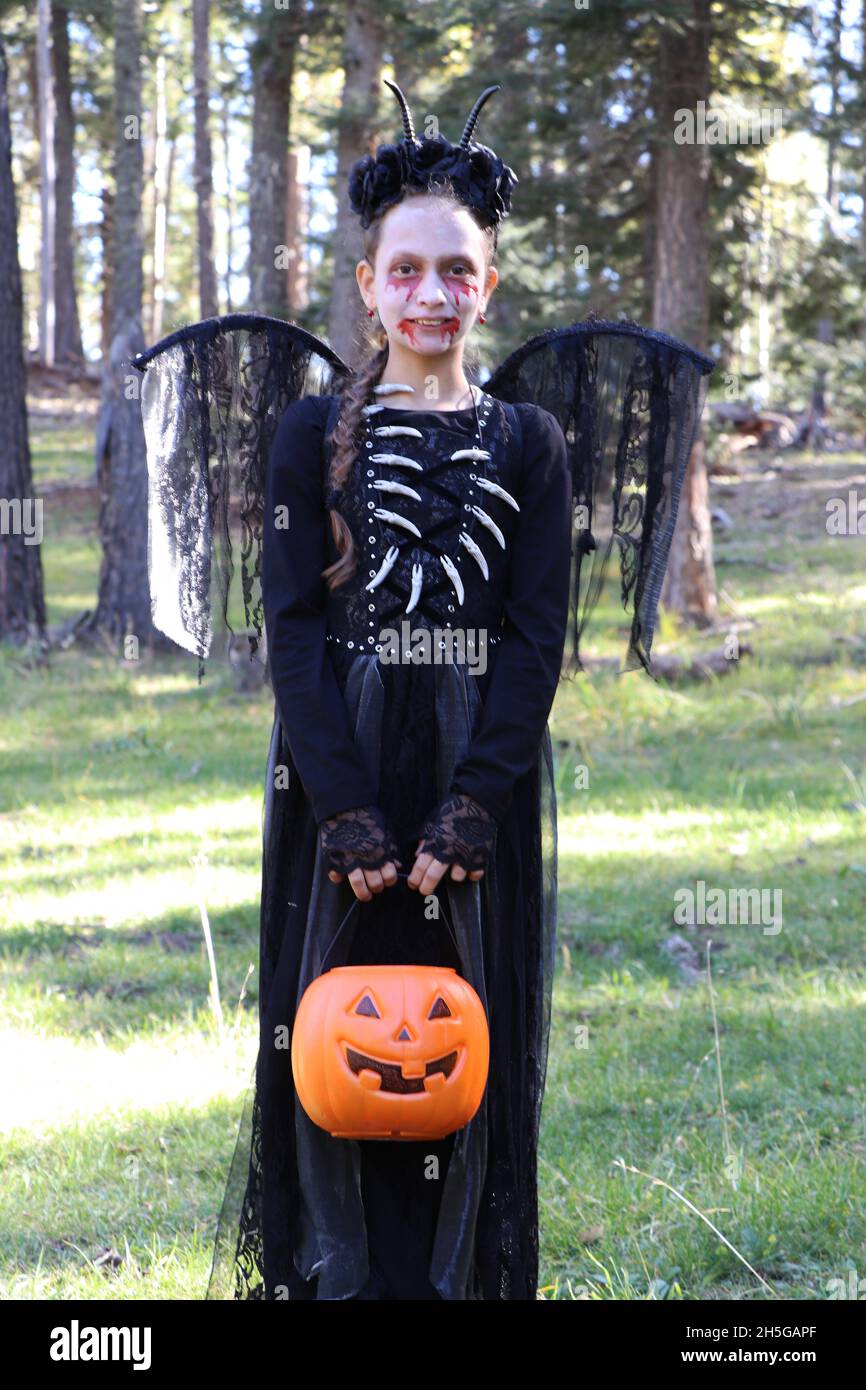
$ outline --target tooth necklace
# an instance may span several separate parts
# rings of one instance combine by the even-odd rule
[[[412,458],[397,452],[383,451],[373,452],[376,448],[374,437],[389,440],[400,437],[423,439],[422,431],[411,425],[390,424],[374,427],[371,419],[385,408],[381,403],[374,403],[361,408],[366,421],[366,462],[423,473],[422,465]],[[450,461],[485,462],[492,456],[483,446],[482,432],[490,409],[489,403],[484,406],[484,421],[479,416],[477,392],[484,398],[480,389],[470,385],[475,416],[475,439],[470,447],[455,450],[450,456]],[[367,467],[368,488],[393,496],[396,501],[401,497],[423,500],[417,490],[400,481],[375,476],[376,470]],[[371,501],[366,505],[378,520],[403,529],[422,540],[422,533],[412,521],[390,508],[378,507]],[[370,592],[382,584],[398,560],[401,548],[392,543],[377,569],[371,569],[369,582],[364,587]],[[520,508],[513,496],[502,487],[477,473],[469,473],[471,481],[495,498],[519,512]],[[504,551],[506,545],[504,533],[489,512],[479,506],[467,504],[467,508]],[[459,543],[477,564],[485,580],[489,579],[488,561],[477,541],[464,528],[459,535]],[[454,559],[441,554],[440,562],[454,590],[458,606],[463,604],[465,593],[462,578]],[[420,600],[423,578],[423,567],[417,562],[412,565],[410,597],[404,609],[407,614],[413,611]],[[399,383],[387,383],[373,387],[374,394],[384,395],[415,391],[413,387]],[[370,533],[367,544],[374,548],[377,538]]]

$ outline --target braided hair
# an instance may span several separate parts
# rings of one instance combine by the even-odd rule
[[[325,441],[331,450],[327,489],[333,494],[344,487],[361,444],[360,435],[364,406],[374,402],[373,389],[379,382],[389,359],[388,337],[384,328],[373,329],[366,326],[367,352],[360,364],[343,382],[340,391],[340,404],[335,425]],[[347,581],[356,572],[358,559],[350,527],[336,507],[329,507],[329,514],[332,534],[340,558],[322,572],[330,590]],[[407,189],[402,197],[434,196],[445,199],[469,212],[484,233],[486,245],[486,269],[490,268],[497,249],[498,229],[472,207],[467,207],[446,177],[428,189]],[[383,219],[389,209],[384,209],[362,233],[364,257],[373,267],[378,250]]]

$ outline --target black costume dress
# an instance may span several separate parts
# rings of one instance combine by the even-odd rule
[[[576,672],[610,568],[618,569],[622,610],[630,614],[624,670],[650,667],[656,613],[692,444],[714,361],[661,331],[592,314],[579,323],[546,329],[517,348],[488,378],[479,411],[412,412],[385,406],[372,416],[348,486],[335,498],[326,488],[327,444],[336,411],[335,389],[352,374],[328,345],[296,324],[255,314],[225,315],[180,329],[137,357],[148,468],[148,573],[154,626],[198,659],[200,681],[212,643],[217,603],[227,624],[231,578],[239,571],[251,660],[267,627],[265,670],[277,698],[265,786],[260,934],[260,1042],[220,1215],[207,1298],[534,1298],[537,1278],[537,1140],[548,1044],[556,904],[556,813],[551,749],[546,722],[558,680],[570,597],[572,647],[561,670]],[[275,1047],[275,1030],[290,1030],[302,991],[324,969],[350,962],[455,963],[485,1003],[491,1035],[490,1071],[484,1101],[470,1123],[439,1145],[336,1140],[309,1122],[294,1095],[289,1049]],[[395,835],[405,875],[433,810],[436,844],[462,854],[470,840],[448,808],[462,797],[474,808],[479,837],[497,831],[484,878],[456,883],[446,874],[428,905],[404,882],[359,905],[348,882],[329,882],[333,829]],[[352,581],[328,591],[321,571],[337,558],[326,510],[337,505],[353,531],[362,562]],[[393,662],[386,631],[404,641],[412,652],[418,628],[435,640],[418,662]],[[440,634],[449,627],[478,644],[464,660]],[[481,456],[453,457],[483,437]],[[388,425],[411,430],[392,446]]]
[[[556,807],[548,718],[560,674],[568,618],[572,489],[563,432],[553,415],[535,404],[508,405],[480,391],[476,408],[429,413],[386,406],[369,417],[367,434],[339,503],[361,557],[354,577],[329,592],[321,571],[338,558],[325,508],[328,425],[335,398],[307,395],[282,414],[270,456],[264,526],[262,582],[269,660],[276,702],[265,795],[260,957],[260,1042],[254,1092],[248,1097],[220,1220],[208,1297],[338,1299],[535,1299],[538,1272],[537,1143],[548,1046],[556,912]],[[295,1097],[289,1051],[274,1047],[275,1030],[290,1023],[305,987],[323,968],[346,963],[451,964],[477,989],[487,1011],[491,1042],[489,1077],[482,1105],[468,1126],[438,1142],[337,1140],[311,1122]],[[378,806],[395,834],[404,875],[411,869],[422,826],[450,792],[467,793],[496,819],[496,836],[487,871],[480,881],[441,879],[438,920],[404,880],[356,905],[351,885],[328,880],[317,829],[321,822],[350,807]],[[462,629],[468,658],[450,660],[441,629]],[[423,539],[373,513],[387,507],[415,523]],[[392,545],[400,556],[383,583],[367,588]],[[408,484],[422,500],[373,489],[376,479]],[[413,563],[424,571],[420,600],[407,617]],[[373,432],[381,426],[408,426],[421,434],[380,441]],[[414,459],[421,469],[371,460],[374,449]],[[422,661],[407,660],[422,628],[433,643]],[[463,581],[463,603],[439,557],[450,555]],[[487,460],[450,458],[482,438]],[[387,630],[404,659],[386,660]],[[486,564],[458,540],[470,532]],[[471,507],[480,506],[496,527],[483,526]],[[479,485],[482,476],[510,497]]]

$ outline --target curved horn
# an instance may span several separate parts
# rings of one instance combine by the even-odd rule
[[[402,113],[402,117],[405,140],[415,142],[416,138],[412,117],[408,104],[399,86],[388,79],[382,79],[394,93],[399,101]]]
[[[501,84],[496,84],[485,89],[476,101],[466,123],[460,142],[460,148],[466,148],[468,144],[478,117],[483,106],[490,96],[501,88]]]

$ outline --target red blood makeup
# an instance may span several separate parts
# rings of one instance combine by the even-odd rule
[[[453,316],[433,325],[426,325],[409,318],[404,318],[399,321],[397,326],[400,331],[406,334],[414,346],[418,345],[419,338],[428,335],[438,334],[441,342],[451,338],[460,330],[460,318]]]
[[[415,325],[412,320],[404,318],[399,321],[397,325],[398,330],[404,333],[410,340],[414,346],[418,346],[418,340],[415,334]]]
[[[460,325],[460,320],[455,316],[444,321],[439,329],[443,342],[446,337],[453,338],[453,335],[459,331]]]
[[[388,288],[397,291],[401,289],[405,289],[406,293],[405,299],[407,303],[416,289],[421,279],[420,275],[415,275],[403,277],[391,274],[387,278],[386,284]]]
[[[460,295],[465,294],[468,298],[472,295],[477,295],[478,291],[477,287],[474,283],[455,277],[446,276],[444,279],[454,297],[456,303],[459,308]]]

